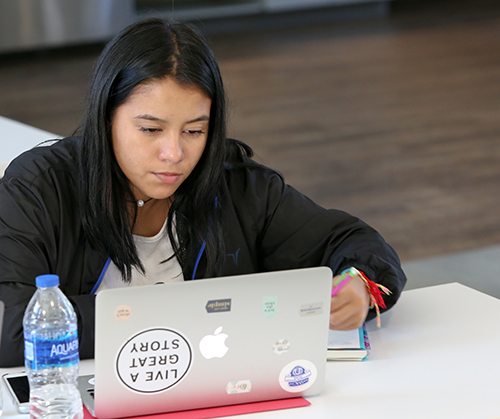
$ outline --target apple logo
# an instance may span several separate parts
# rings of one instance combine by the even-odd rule
[[[227,352],[229,348],[225,345],[225,341],[228,337],[228,334],[221,333],[222,329],[222,325],[215,330],[214,335],[207,335],[200,340],[199,347],[200,351],[203,357],[207,359],[215,358],[222,358]]]

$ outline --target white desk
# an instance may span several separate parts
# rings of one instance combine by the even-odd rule
[[[56,135],[22,123],[0,116],[0,177],[2,179],[5,169],[12,160],[24,151],[28,150],[42,142],[50,139],[59,138]]]
[[[309,398],[313,405],[309,407],[239,416],[245,418],[274,419],[278,418],[371,419],[431,419],[435,418],[470,419],[490,419],[500,417],[500,304],[499,300],[459,284],[455,283],[404,292],[399,302],[393,309],[382,316],[382,329],[377,329],[373,321],[368,327],[373,350],[366,362],[329,362],[327,368],[327,381],[325,390],[321,395]],[[5,416],[20,419],[28,416],[16,415],[8,397],[4,391]],[[92,361],[84,361],[81,367],[82,374],[92,372]]]

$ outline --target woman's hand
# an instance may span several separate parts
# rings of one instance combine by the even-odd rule
[[[348,282],[335,296],[331,298],[330,323],[329,328],[335,330],[350,330],[358,328],[362,326],[368,313],[370,301],[370,296],[367,288],[364,282],[359,276],[356,276]],[[334,277],[334,280],[339,277]]]

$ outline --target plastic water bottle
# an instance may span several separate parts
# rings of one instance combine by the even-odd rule
[[[36,278],[37,290],[28,305],[23,320],[25,347],[25,360],[30,386],[30,418],[45,419],[83,419],[83,414],[81,397],[76,385],[79,368],[79,359],[76,314],[70,302],[59,288],[59,277],[55,275],[43,275]]]

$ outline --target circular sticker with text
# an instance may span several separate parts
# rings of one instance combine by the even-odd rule
[[[296,360],[286,365],[282,370],[279,377],[280,386],[287,392],[296,393],[304,391],[312,386],[316,380],[317,376],[317,370],[314,364],[307,360]]]
[[[119,351],[116,362],[116,368],[118,376],[125,385],[135,391],[145,393],[154,393],[164,391],[178,384],[187,375],[192,363],[192,349],[188,339],[176,331],[170,329],[158,328],[143,331],[130,338]]]

